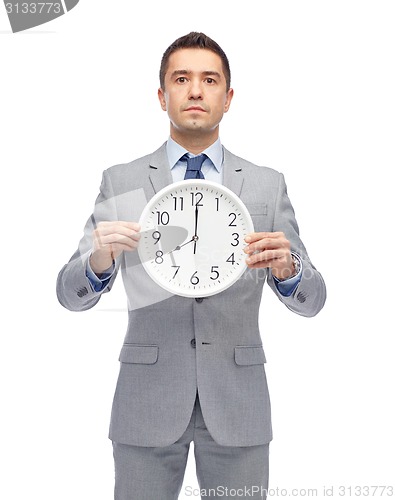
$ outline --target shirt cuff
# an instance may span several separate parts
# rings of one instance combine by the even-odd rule
[[[106,287],[114,273],[115,268],[115,264],[113,260],[113,262],[110,268],[109,268],[102,273],[100,278],[95,274],[91,268],[90,263],[90,258],[88,258],[86,265],[86,276],[89,281],[93,291],[98,292],[102,291]]]
[[[273,275],[273,278],[277,289],[281,295],[287,297],[291,296],[297,287],[301,279],[302,275],[303,267],[302,262],[299,256],[293,252],[291,252],[294,257],[298,260],[300,269],[296,275],[284,280],[280,280]]]

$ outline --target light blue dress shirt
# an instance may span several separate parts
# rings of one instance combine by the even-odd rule
[[[206,154],[208,158],[203,162],[201,170],[205,179],[222,184],[223,184],[223,151],[220,139],[217,139],[214,143],[201,153]],[[186,162],[179,159],[186,153],[191,157],[197,156],[189,152],[171,138],[169,138],[166,145],[167,154],[171,171],[173,182],[180,181],[184,179],[186,171]]]
[[[202,152],[208,156],[203,163],[201,170],[206,180],[223,184],[223,150],[219,137],[212,145]],[[175,182],[183,180],[186,172],[186,162],[179,159],[187,153],[190,157],[198,156],[189,152],[170,137],[169,138],[166,145],[166,149],[172,176],[173,182]],[[88,259],[87,262],[86,274],[94,291],[99,292],[104,289],[107,285],[114,271],[114,264],[99,277],[93,272]],[[300,281],[302,274],[302,264],[301,260],[297,254],[293,253],[300,263],[300,269],[297,275],[285,280],[281,281],[274,277],[277,289],[284,296],[290,296],[296,288]]]

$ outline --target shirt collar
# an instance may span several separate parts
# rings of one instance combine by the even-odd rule
[[[221,172],[223,160],[223,152],[221,143],[219,137],[215,142],[202,152],[206,154],[217,171]],[[171,169],[173,169],[177,163],[184,154],[189,152],[185,148],[180,145],[170,137],[169,138],[166,145],[167,153],[169,164]]]

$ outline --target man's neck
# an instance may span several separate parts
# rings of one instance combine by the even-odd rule
[[[218,133],[214,135],[212,134],[205,136],[196,136],[198,135],[191,136],[181,135],[174,132],[172,129],[170,135],[173,140],[186,149],[191,153],[195,155],[199,154],[213,144],[218,138]]]

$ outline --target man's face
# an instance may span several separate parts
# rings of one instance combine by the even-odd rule
[[[173,138],[188,136],[212,135],[214,141],[218,134],[218,126],[224,113],[228,111],[233,95],[233,89],[226,90],[226,82],[221,59],[217,54],[207,49],[194,48],[177,50],[170,56],[168,68],[165,77],[165,89],[159,89],[158,94],[162,109],[167,112],[171,123],[171,134]]]

